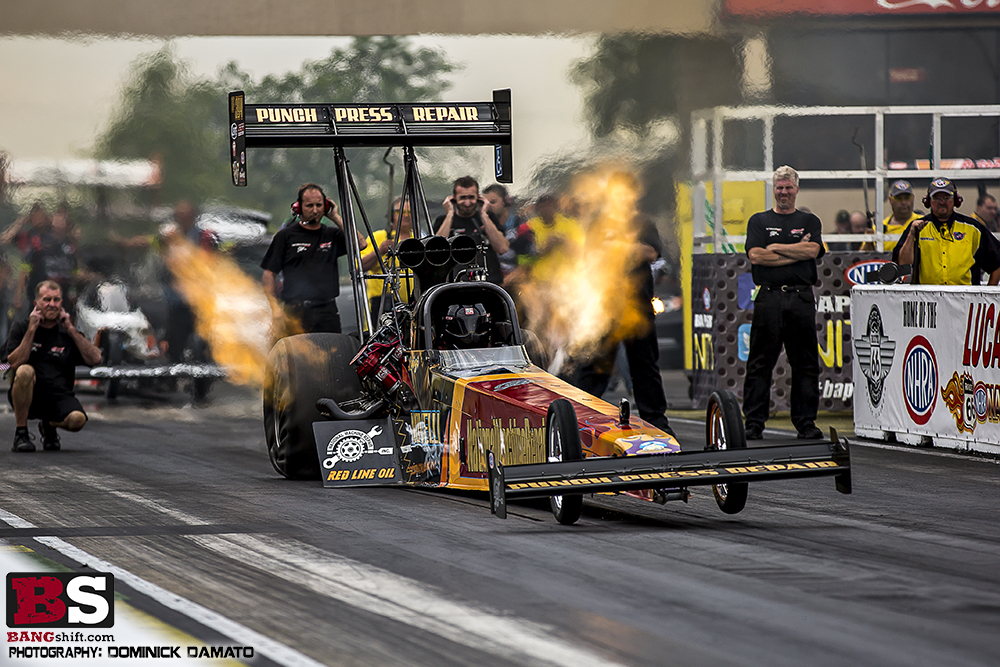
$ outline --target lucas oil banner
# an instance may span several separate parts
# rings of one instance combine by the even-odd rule
[[[1000,287],[924,286],[857,286],[851,292],[851,313],[854,354],[854,421],[856,434],[884,439],[893,433],[901,441],[919,445],[929,439],[937,445],[1000,453]]]

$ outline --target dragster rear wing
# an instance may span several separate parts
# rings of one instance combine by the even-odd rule
[[[487,454],[491,513],[505,519],[507,499],[542,497],[572,493],[594,493],[655,488],[669,488],[835,475],[835,486],[840,493],[850,494],[852,488],[849,444],[831,429],[831,442],[771,446],[737,449],[637,455],[633,456],[588,458],[577,461],[504,466],[491,450]]]
[[[229,93],[232,176],[234,185],[247,186],[246,148],[396,146],[451,146],[494,145],[496,180],[505,183],[512,183],[511,122],[511,94],[509,89],[494,90],[492,102],[455,103],[451,102],[347,104],[246,104],[243,90]]]

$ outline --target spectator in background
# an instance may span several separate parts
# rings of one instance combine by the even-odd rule
[[[38,234],[38,240],[26,251],[14,299],[14,309],[20,311],[24,294],[34,294],[36,286],[43,281],[49,280],[58,284],[62,292],[62,305],[72,316],[75,312],[75,306],[77,298],[77,284],[80,272],[76,256],[77,244],[80,234],[70,217],[69,205],[63,202],[56,210],[50,222],[49,231]]]
[[[372,243],[361,254],[361,269],[371,274],[379,274],[384,273],[378,261],[379,256],[384,257],[389,250],[397,247],[398,243],[413,236],[410,202],[403,203],[401,197],[396,197],[388,214],[387,229],[377,230],[373,233]],[[385,280],[367,280],[366,283],[373,326],[377,327],[377,318],[381,308],[385,286]],[[407,303],[413,291],[414,279],[411,270],[400,271],[399,298],[402,303]],[[391,301],[386,298],[385,312],[391,312]],[[384,261],[388,270],[390,261],[387,257]]]
[[[520,226],[525,220],[518,212],[513,199],[503,185],[495,183],[484,189],[483,195],[488,203],[488,213],[497,219],[500,230],[511,245],[505,253],[499,255],[501,270],[505,277],[511,274],[517,267],[517,253],[513,246]]]
[[[871,226],[866,214],[860,211],[853,211],[850,215],[850,220],[851,232],[854,234],[863,234],[867,235],[871,233]],[[862,242],[851,242],[851,250],[858,251],[869,251],[874,250],[874,243],[870,241]]]
[[[997,201],[993,196],[983,192],[977,200],[976,210],[973,217],[978,220],[992,233],[996,235],[998,231],[997,217],[998,217]]]
[[[557,253],[568,246],[582,247],[585,241],[585,233],[577,220],[568,217],[559,212],[557,196],[549,192],[538,197],[535,206],[536,216],[520,226],[514,245],[521,258],[520,263],[530,265],[535,279],[546,279],[549,272],[545,266],[551,261],[558,261]]]
[[[893,213],[884,219],[885,235],[897,239],[904,229],[912,222],[921,216],[914,211],[915,198],[910,183],[905,180],[897,180],[891,184],[889,192],[889,204]],[[896,247],[896,239],[883,243],[885,251],[891,251]]]
[[[134,248],[154,248],[163,254],[171,242],[182,239],[204,250],[213,251],[219,247],[219,239],[213,232],[197,227],[198,210],[190,201],[182,200],[175,205],[172,224],[164,225],[157,235],[145,235],[128,238],[123,238],[114,233],[110,235],[112,241],[122,246]],[[172,362],[177,363],[184,361],[184,352],[195,330],[194,314],[186,300],[169,279],[163,287],[168,316],[165,337],[167,344],[167,355]]]
[[[953,181],[946,178],[936,178],[929,184],[924,204],[931,209],[930,213],[914,221],[907,227],[893,252],[893,262],[913,265],[914,283],[936,285],[979,285],[983,283],[981,273],[989,273],[988,285],[1000,284],[1000,243],[980,221],[954,212],[963,202]]]
[[[500,221],[490,209],[488,200],[480,194],[478,182],[469,175],[456,180],[453,185],[453,193],[443,201],[445,213],[437,218],[434,225],[436,235],[448,238],[458,234],[470,235],[480,245],[486,245],[486,249],[477,254],[477,264],[485,268],[488,281],[498,285],[503,284],[503,274],[500,263],[499,257],[508,251],[510,244],[500,229]]]
[[[634,241],[624,249],[632,261],[630,278],[638,288],[637,297],[645,324],[644,330],[623,341],[637,409],[640,417],[671,436],[675,436],[665,412],[668,407],[658,364],[659,352],[652,302],[654,287],[651,266],[662,254],[662,246],[658,231],[651,220],[637,213],[629,221],[636,233]],[[596,397],[602,396],[608,387],[618,346],[614,344],[605,350],[605,354],[586,363],[577,370],[573,384]],[[610,177],[607,186],[608,200],[613,202],[632,197],[639,189],[639,183],[631,173],[617,172]],[[539,218],[551,217],[555,221],[554,204],[539,198]],[[554,241],[543,235],[537,244],[542,248],[553,248]],[[552,229],[558,225],[553,221]]]
[[[848,234],[852,233],[851,215],[846,209],[841,209],[836,213],[835,220],[835,234]],[[846,241],[834,241],[826,243],[828,251],[849,251],[853,249],[851,243]],[[801,208],[798,210],[805,210]]]
[[[38,248],[41,234],[48,232],[51,226],[51,220],[42,202],[36,201],[32,206],[28,214],[17,219],[0,235],[0,244],[5,245],[13,244],[22,255],[32,248]]]

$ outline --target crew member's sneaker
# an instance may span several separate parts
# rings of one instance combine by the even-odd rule
[[[814,425],[804,427],[798,431],[797,437],[800,439],[824,439],[824,434],[820,429]]]
[[[748,426],[745,430],[745,440],[761,440],[763,436],[763,429],[759,427],[755,426]]]
[[[16,428],[12,450],[14,452],[34,452],[36,448],[32,441],[33,437],[28,430],[27,427]]]
[[[56,429],[48,422],[44,420],[39,422],[39,432],[40,432],[44,450],[49,451],[57,451],[61,449],[60,438]]]

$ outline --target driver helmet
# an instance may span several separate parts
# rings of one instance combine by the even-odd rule
[[[481,347],[486,344],[491,328],[491,315],[480,302],[472,305],[466,305],[456,304],[449,307],[444,319],[444,336],[447,342],[461,348]]]

